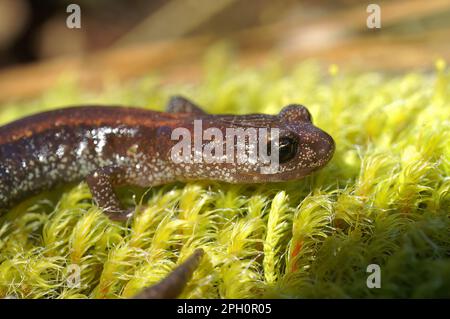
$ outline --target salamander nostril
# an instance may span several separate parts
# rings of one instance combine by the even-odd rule
[[[331,136],[324,132],[321,134],[323,134],[322,138],[316,143],[314,147],[317,154],[319,158],[331,158],[334,152],[335,146],[334,140],[333,140]]]

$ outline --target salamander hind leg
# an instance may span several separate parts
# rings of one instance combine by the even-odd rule
[[[206,112],[202,110],[199,106],[187,99],[181,96],[175,96],[171,97],[166,107],[166,112],[171,113],[189,113],[199,115],[203,115],[207,114]]]
[[[107,167],[101,168],[93,172],[86,177],[86,181],[91,192],[94,200],[99,207],[103,209],[110,219],[117,221],[123,221],[128,219],[132,214],[132,210],[127,210],[123,208],[114,190],[114,187],[123,183],[125,174],[123,168],[112,166],[114,167]]]
[[[173,299],[178,297],[183,291],[194,272],[197,269],[204,254],[204,250],[200,248],[195,250],[193,254],[174,270],[165,278],[157,284],[145,289],[133,297],[135,299]]]

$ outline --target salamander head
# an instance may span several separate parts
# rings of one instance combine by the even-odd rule
[[[335,147],[335,143],[332,137],[324,131],[313,125],[312,121],[312,117],[305,106],[292,104],[284,107],[278,115],[278,117],[282,123],[279,135],[279,173],[277,175],[284,180],[301,178],[320,168],[324,167],[331,159],[334,153]]]
[[[283,181],[298,180],[323,167],[330,161],[334,153],[335,147],[335,143],[332,137],[322,130],[313,125],[311,115],[305,106],[292,104],[284,107],[278,115],[272,116],[270,118],[264,117],[263,124],[258,123],[260,127],[264,125],[270,128],[272,133],[273,128],[278,129],[278,144],[274,143],[277,139],[271,132],[265,142],[267,145],[267,154],[270,159],[270,164],[260,162],[261,154],[259,154],[258,162],[252,166],[238,166],[238,172],[233,175],[233,182],[278,182]],[[274,151],[278,151],[278,158],[272,155],[277,155]],[[263,138],[259,135],[259,139]]]

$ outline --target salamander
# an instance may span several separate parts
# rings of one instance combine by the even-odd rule
[[[165,113],[140,108],[117,106],[83,106],[66,108],[35,114],[0,127],[0,216],[13,206],[28,197],[61,184],[86,180],[94,201],[113,220],[121,221],[131,217],[134,209],[124,209],[113,190],[121,185],[134,185],[144,187],[155,186],[175,181],[212,180],[234,183],[258,183],[277,182],[301,179],[330,162],[335,149],[335,142],[330,135],[313,125],[312,118],[306,107],[294,104],[286,106],[277,115],[257,114],[238,115],[226,114],[208,114],[194,103],[180,96],[170,98]],[[192,270],[204,252],[198,249],[183,266]],[[264,156],[252,156],[260,150],[265,150]],[[275,168],[267,169],[276,159]],[[196,147],[186,148],[188,141]],[[188,275],[184,274],[183,280],[188,280]],[[147,296],[155,293],[147,291]]]

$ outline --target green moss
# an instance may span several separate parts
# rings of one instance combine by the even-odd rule
[[[317,64],[308,61],[285,70],[281,63],[269,63],[264,67],[244,69],[233,66],[230,55],[214,49],[205,59],[204,79],[197,85],[161,85],[156,77],[150,76],[122,87],[112,81],[99,93],[84,93],[68,78],[52,91],[32,102],[11,104],[0,108],[0,122],[4,123],[27,114],[69,104],[105,103],[139,105],[160,110],[170,94],[185,94],[213,113],[228,112],[241,113],[256,112],[277,113],[285,104],[297,102],[307,105],[317,125],[331,134],[338,144],[335,156],[327,167],[302,181],[281,184],[248,186],[207,183],[173,184],[147,190],[124,189],[122,196],[125,202],[143,204],[143,208],[128,225],[111,222],[93,205],[86,184],[70,185],[66,189],[40,195],[13,209],[0,223],[0,295],[33,298],[105,298],[128,297],[163,278],[197,247],[203,247],[207,254],[182,297],[193,298],[227,298],[380,297],[450,297],[450,76],[443,61],[438,61],[435,72],[392,75],[373,73],[342,74],[334,65],[327,73]],[[381,289],[368,289],[366,267],[373,262],[381,266]],[[69,286],[74,264],[79,266],[81,282],[79,286]]]

